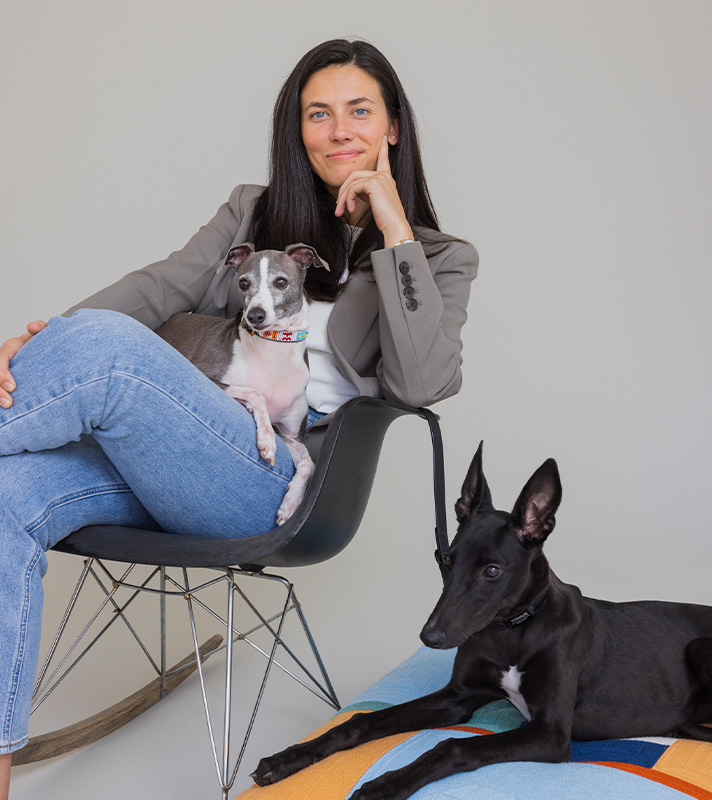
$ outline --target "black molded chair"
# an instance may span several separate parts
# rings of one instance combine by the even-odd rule
[[[339,704],[290,581],[265,571],[266,567],[295,567],[319,563],[336,555],[351,541],[361,522],[371,490],[384,437],[391,422],[404,415],[415,415],[427,421],[432,438],[436,533],[436,558],[440,564],[442,552],[447,548],[442,441],[436,415],[431,411],[362,396],[349,401],[337,411],[325,434],[312,478],[301,506],[285,524],[259,536],[231,539],[197,537],[115,526],[91,526],[78,530],[56,546],[56,550],[85,557],[84,567],[50,651],[38,675],[33,710],[40,705],[73,666],[111,625],[121,618],[141,646],[157,672],[157,678],[134,695],[99,714],[61,730],[33,738],[27,747],[15,754],[14,764],[28,763],[64,753],[104,736],[158,701],[196,669],[199,673],[212,749],[223,798],[227,796],[238,772],[272,666],[277,666],[338,711]],[[266,657],[267,664],[243,743],[232,769],[230,763],[230,713],[232,690],[233,643],[237,640],[246,641]],[[169,669],[166,665],[165,622],[165,598],[172,595],[182,596],[187,602],[195,653]],[[154,660],[125,615],[126,608],[140,592],[156,592],[160,598],[161,631],[160,664]],[[106,597],[61,662],[50,674],[58,645],[88,575],[95,577]],[[216,744],[202,669],[204,659],[223,649],[227,655],[221,755]],[[270,581],[283,587],[287,596],[278,613],[270,617],[257,609],[241,587],[245,579]],[[288,612],[296,612],[317,668],[310,670],[283,639],[283,626]],[[193,611],[198,606],[226,628],[225,643],[218,635],[199,645]],[[202,602],[200,593],[223,581],[227,587],[227,610],[222,616]],[[238,595],[255,616],[256,625],[249,630],[237,630],[233,605]],[[110,621],[87,647],[79,645],[104,608],[114,612]],[[218,571],[218,577],[192,586],[189,580],[188,568],[208,568]],[[150,565],[153,569],[141,583],[131,579],[135,565]],[[251,638],[257,629],[270,635],[271,647],[261,648]],[[129,564],[121,576],[113,576],[105,561]],[[279,647],[292,659],[296,667],[286,668],[276,657]],[[115,595],[121,587],[132,592],[129,600],[120,606]],[[176,578],[166,568],[179,568]]]

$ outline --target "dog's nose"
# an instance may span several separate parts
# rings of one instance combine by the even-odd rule
[[[247,319],[250,324],[254,326],[261,325],[264,321],[266,316],[266,312],[260,307],[253,307],[247,314]]]
[[[427,622],[421,632],[420,637],[423,643],[428,647],[434,649],[442,649],[445,643],[446,635],[444,630]]]

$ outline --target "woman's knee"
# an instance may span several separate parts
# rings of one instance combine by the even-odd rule
[[[120,312],[104,309],[80,309],[70,317],[55,317],[50,320],[50,325],[61,325],[72,331],[76,335],[82,335],[103,340],[112,340],[126,338],[140,337],[149,331],[144,325],[131,317]]]
[[[54,334],[56,338],[55,344],[59,345],[62,352],[75,351],[80,355],[85,355],[88,360],[95,361],[103,355],[118,356],[141,351],[145,348],[154,346],[157,338],[154,333],[140,322],[120,312],[101,309],[81,309],[69,317],[55,317],[50,320],[48,330],[50,335]]]

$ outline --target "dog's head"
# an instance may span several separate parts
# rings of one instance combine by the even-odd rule
[[[329,269],[328,265],[319,256],[314,248],[301,243],[290,245],[285,251],[267,250],[255,252],[253,245],[248,243],[234,247],[229,251],[225,264],[232,267],[237,273],[238,286],[243,300],[243,314],[249,324],[257,330],[263,330],[273,326],[289,324],[290,319],[301,313],[305,302],[303,289],[305,273],[308,267],[313,266]]]
[[[445,582],[443,593],[421,634],[423,642],[430,647],[445,649],[459,646],[470,636],[488,626],[496,617],[511,614],[533,599],[527,593],[534,572],[542,568],[542,545],[555,526],[555,515],[561,500],[562,492],[557,465],[553,459],[547,460],[536,470],[523,489],[511,513],[495,510],[482,468],[482,443],[480,443],[463,484],[461,495],[456,504],[458,531],[444,558]]]

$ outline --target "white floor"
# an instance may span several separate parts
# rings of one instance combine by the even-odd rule
[[[439,593],[439,575],[432,556],[434,545],[429,466],[425,466],[418,478],[395,475],[398,454],[387,449],[382,458],[371,505],[357,537],[342,554],[323,565],[286,572],[293,581],[342,705],[420,646],[418,634]],[[49,795],[55,800],[170,798],[176,800],[220,797],[196,676],[192,676],[163,701],[108,737],[70,754],[40,763],[12,769],[11,800],[32,800]],[[32,721],[36,733],[79,720],[130,694],[154,677],[145,659],[124,629],[118,624],[93,662],[85,658],[81,675],[66,682]],[[231,797],[252,783],[249,776],[261,756],[271,754],[304,736],[335,713],[329,707],[276,669],[271,676],[257,722]],[[46,637],[81,562],[72,556],[54,554],[46,582],[45,621]],[[246,723],[239,697],[256,692],[261,656],[237,649],[234,753],[239,747],[239,732]],[[191,642],[183,600],[169,602],[169,630],[175,639],[168,661],[173,664],[190,651]],[[205,667],[211,693],[220,694],[224,676],[222,661],[217,658]],[[153,606],[135,606],[136,626],[150,632],[157,630]],[[411,450],[428,465],[428,435],[418,430]],[[219,630],[217,623],[208,621],[200,640]],[[296,632],[295,620],[290,623],[291,633]]]

